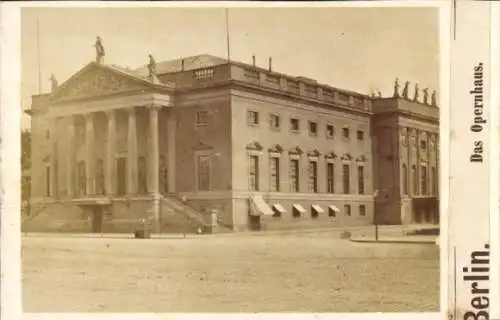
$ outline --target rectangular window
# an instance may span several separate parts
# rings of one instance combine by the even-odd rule
[[[208,111],[197,111],[196,114],[196,124],[199,125],[204,125],[208,124]]]
[[[326,134],[327,138],[333,138],[334,136],[334,126],[329,124],[326,127]]]
[[[408,195],[408,169],[406,164],[403,164],[402,166],[402,170],[403,188],[403,193],[404,195]]]
[[[365,193],[365,188],[364,171],[364,166],[358,166],[358,193],[361,195]]]
[[[198,172],[197,170],[198,178],[197,176],[198,182],[198,190],[201,191],[208,191],[210,188],[210,157],[206,155],[201,155],[197,157],[197,166]]]
[[[361,130],[357,130],[357,140],[362,141],[364,140],[364,132]]]
[[[439,194],[438,193],[438,179],[437,172],[435,167],[433,167],[431,168],[432,182],[432,186],[433,190],[432,194],[435,195]]]
[[[86,165],[85,161],[79,161],[77,165],[78,176],[77,177],[77,184],[78,196],[82,196],[86,195]]]
[[[333,193],[335,192],[334,183],[335,174],[334,173],[334,168],[335,168],[333,163],[327,163],[327,193]]]
[[[311,218],[315,219],[319,217],[319,213],[315,208],[314,206],[311,206]]]
[[[290,121],[290,130],[294,131],[298,131],[300,130],[300,126],[299,119],[293,118],[291,118]]]
[[[350,132],[349,128],[342,128],[342,135],[344,139],[349,139],[350,137]]]
[[[146,158],[144,157],[138,157],[138,164],[137,162],[138,170],[137,172],[138,176],[138,192],[141,194],[146,194],[147,192],[147,169]]]
[[[290,172],[291,188],[291,192],[299,192],[300,188],[299,187],[299,160],[297,159],[291,159],[290,164]]]
[[[102,159],[97,159],[96,164],[96,194],[103,195],[106,193],[105,186],[104,164],[104,163]]]
[[[46,188],[45,192],[46,196],[51,196],[51,170],[50,166],[47,166],[46,169]]]
[[[421,187],[420,192],[421,190],[421,195],[427,195],[428,191],[427,167],[425,166],[421,166],[421,173],[420,171],[421,179]]]
[[[318,130],[318,124],[315,122],[311,122],[310,120],[309,125],[309,131],[310,135],[315,136],[317,136]]]
[[[250,125],[258,125],[259,123],[259,113],[255,111],[248,111],[247,114],[247,123]]]
[[[116,188],[117,195],[121,196],[126,194],[127,178],[127,170],[126,166],[127,162],[125,157],[118,157],[116,165],[117,165],[116,174]]]
[[[335,217],[336,215],[336,210],[330,206],[328,208],[328,213],[329,217]]]
[[[422,150],[426,150],[427,148],[427,142],[425,140],[421,140],[420,143],[420,147]]]
[[[351,206],[349,205],[344,205],[344,209],[345,215],[350,216],[351,216]]]
[[[416,167],[417,166],[413,165],[411,170],[412,170],[412,189],[412,193],[413,195],[417,195],[418,193],[418,176],[417,172]]]
[[[279,162],[279,158],[277,157],[272,157],[270,160],[270,164],[271,184],[271,191],[278,192],[280,191],[280,177]]]
[[[345,194],[349,194],[350,192],[350,165],[348,164],[343,164],[342,170],[343,174],[343,193]]]
[[[259,189],[259,160],[258,156],[252,154],[249,158],[249,177],[250,181],[249,182],[250,186],[250,191],[258,191]]]
[[[366,216],[366,206],[364,205],[360,205],[359,208],[359,212],[360,216]]]
[[[271,128],[274,129],[279,129],[281,124],[280,121],[280,117],[278,115],[272,114],[270,116],[270,120]]]
[[[318,191],[317,180],[317,162],[315,161],[309,161],[309,192],[317,193]]]

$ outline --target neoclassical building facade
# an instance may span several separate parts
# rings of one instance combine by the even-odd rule
[[[53,78],[53,92],[34,96],[29,112],[32,118],[31,216],[22,226],[27,230],[98,232],[131,232],[142,220],[149,220],[157,232],[204,229],[211,232],[374,224],[374,222],[393,224],[437,222],[439,113],[434,94],[432,100],[408,98],[407,85],[401,95],[397,85],[393,96],[388,98],[370,96],[321,84],[311,79],[286,75],[273,71],[270,59],[268,68],[222,59],[208,54],[157,63],[151,56],[149,66],[132,70],[105,63],[101,57],[89,63],[59,86]]]

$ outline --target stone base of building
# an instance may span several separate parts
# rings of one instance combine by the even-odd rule
[[[266,194],[262,197],[275,214],[271,215],[254,215],[250,214],[251,196],[247,193],[238,194],[229,192],[221,193],[192,194],[160,196],[160,233],[195,233],[200,228],[207,233],[259,230],[292,230],[349,226],[372,225],[374,208],[373,198],[368,196],[352,196],[313,194],[290,194],[284,193]],[[94,198],[52,201],[33,201],[30,216],[24,219],[22,226],[23,231],[30,232],[114,233],[132,233],[146,220],[150,219],[154,228],[153,197],[117,198]],[[285,211],[280,213],[273,207],[278,203]],[[304,209],[301,213],[292,208],[297,205]],[[321,208],[322,212],[315,212],[314,206]]]
[[[425,197],[415,198],[405,197],[394,201],[380,200],[376,200],[375,205],[376,219],[378,224],[395,225],[424,224],[439,224],[439,203],[437,197]]]

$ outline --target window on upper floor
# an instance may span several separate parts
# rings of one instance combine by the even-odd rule
[[[249,110],[247,113],[247,123],[250,125],[258,125],[259,123],[259,113],[256,111]]]
[[[279,129],[281,124],[280,122],[280,118],[279,116],[275,114],[271,114],[270,117],[270,125],[272,129]]]
[[[315,122],[309,121],[309,134],[312,136],[317,136],[318,132],[318,124]]]
[[[196,116],[195,121],[197,125],[204,125],[208,124],[208,111],[204,110],[201,110],[196,112]]]
[[[290,121],[290,130],[293,131],[299,131],[300,129],[300,123],[299,119],[295,118],[291,118]]]
[[[422,150],[426,150],[427,148],[427,142],[425,140],[421,140],[420,143],[420,147]]]
[[[364,140],[364,131],[360,130],[357,130],[357,140],[362,141]]]
[[[326,137],[329,138],[333,138],[334,136],[334,126],[330,124],[327,124],[326,127]]]
[[[345,139],[349,139],[350,137],[350,132],[349,128],[345,127],[343,128],[342,129],[342,137]]]

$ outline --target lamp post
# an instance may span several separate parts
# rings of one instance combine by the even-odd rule
[[[375,209],[373,215],[373,219],[375,230],[375,241],[378,241],[379,236],[378,224],[378,216],[376,208]],[[374,196],[374,200],[378,197],[379,193],[379,191],[380,190],[376,189],[373,195]]]

